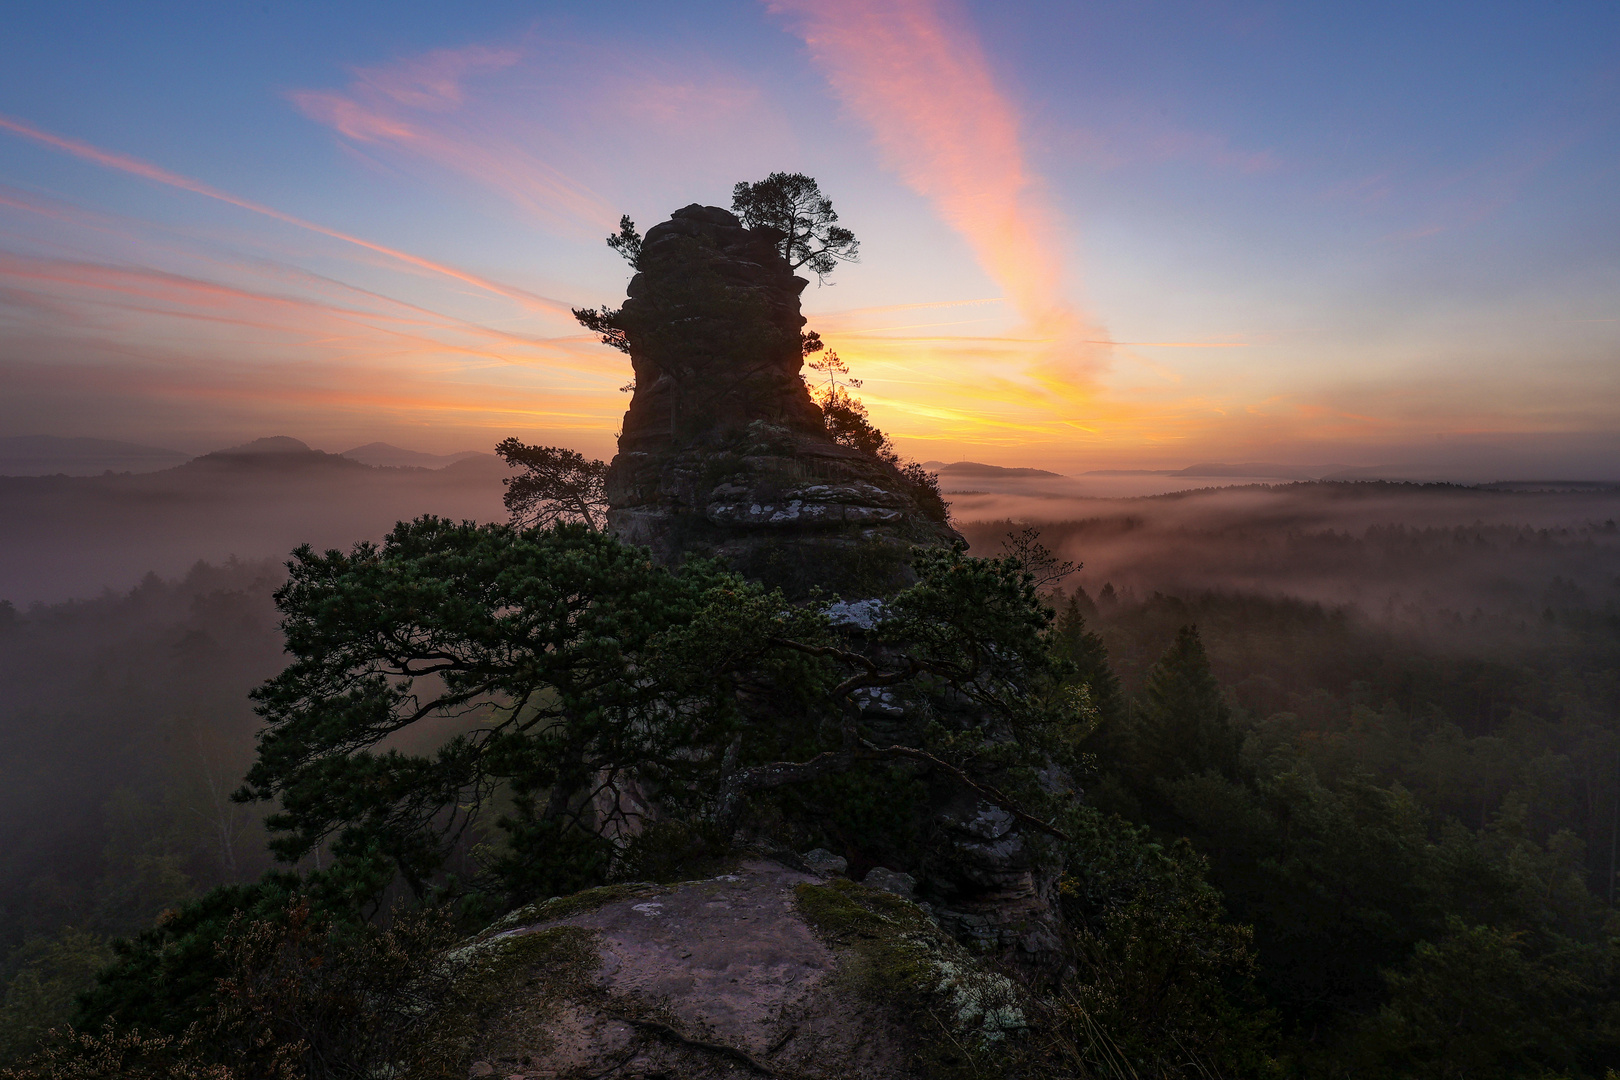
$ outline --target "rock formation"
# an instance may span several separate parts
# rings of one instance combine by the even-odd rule
[[[624,541],[650,548],[659,560],[674,563],[690,555],[719,556],[746,574],[801,594],[814,585],[846,595],[874,596],[906,582],[909,547],[957,538],[944,522],[929,518],[895,466],[833,441],[802,378],[800,293],[809,282],[795,275],[775,246],[782,235],[768,227],[748,229],[726,210],[693,204],[648,230],[618,323],[625,329],[635,374],[634,392],[608,478],[609,525]]]
[[[883,596],[910,582],[910,548],[960,539],[943,521],[930,519],[895,465],[833,441],[802,378],[800,294],[806,285],[775,249],[781,234],[769,227],[748,229],[726,210],[692,204],[647,232],[617,325],[626,333],[635,373],[634,393],[608,477],[609,528],[670,564],[692,555],[719,556],[742,573],[800,596],[817,587],[851,599],[830,612],[864,650],[862,612],[876,616]],[[917,828],[936,840],[919,892],[937,904],[939,921],[962,939],[1049,970],[1056,962],[1055,863],[1032,847],[1009,816],[944,782],[937,783]],[[864,719],[890,743],[917,744],[923,720],[962,703],[900,699],[886,692],[863,703]],[[981,718],[968,716],[960,724],[971,729]]]

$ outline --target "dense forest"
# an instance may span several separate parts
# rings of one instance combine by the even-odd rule
[[[1620,814],[1620,542],[1609,520],[1558,528],[1368,526],[1358,535],[1250,527],[1241,550],[1272,562],[1279,580],[1335,578],[1406,599],[1369,610],[1271,591],[1150,587],[1151,567],[1112,565],[1123,585],[1083,568],[1047,590],[1044,602],[1056,612],[1049,644],[1086,682],[1098,721],[1085,740],[1084,801],[1099,824],[1086,858],[1102,867],[1126,851],[1162,850],[1178,869],[1162,894],[1212,887],[1220,919],[1248,930],[1242,957],[1221,969],[1228,1028],[1247,1030],[1267,1069],[1292,1075],[1599,1076],[1620,1051],[1620,921],[1614,909]],[[133,935],[217,886],[253,881],[272,866],[260,811],[228,800],[252,758],[256,719],[245,694],[286,663],[271,594],[286,575],[275,563],[229,563],[89,601],[0,611],[0,771],[0,895],[4,996],[0,1009],[0,1054],[20,1061],[52,1026],[69,1022],[116,938]],[[1120,990],[1167,961],[1126,951],[1108,1012],[1121,1033],[1159,1031],[1169,1000]],[[1197,575],[1228,582],[1235,544],[1190,543],[1175,579]],[[1414,594],[1409,582],[1490,570],[1497,590],[1466,610],[1450,588]],[[1139,927],[1174,943],[1204,932],[1186,910],[1165,902]],[[1042,524],[1039,541],[1081,557],[1099,522]],[[980,521],[963,529],[986,556],[1017,545],[1021,524]],[[1073,892],[1102,887],[1071,867]]]

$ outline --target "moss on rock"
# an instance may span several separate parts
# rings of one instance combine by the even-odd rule
[[[443,956],[452,978],[452,991],[423,1012],[421,1032],[401,1073],[407,1080],[461,1080],[468,1075],[468,1064],[476,1058],[502,1059],[502,1055],[550,1051],[553,1042],[547,1029],[564,1004],[590,985],[601,961],[595,931],[565,925],[536,931],[475,938]]]
[[[1026,1075],[1029,1055],[1021,1037],[1028,1027],[1028,996],[1018,984],[972,957],[938,927],[921,907],[896,895],[835,878],[824,884],[800,884],[795,891],[799,912],[824,940],[845,954],[844,976],[855,993],[891,1011],[917,1035],[919,1070],[928,1076],[953,1077]]]

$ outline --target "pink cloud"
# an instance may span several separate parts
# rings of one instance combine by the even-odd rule
[[[521,51],[473,46],[458,50],[441,50],[378,67],[357,69],[349,86],[342,91],[300,90],[287,95],[303,114],[353,141],[404,153],[470,178],[497,191],[533,217],[567,229],[593,231],[611,226],[618,216],[606,202],[586,185],[534,152],[535,138],[518,138],[513,126],[492,119],[466,85],[470,77],[508,70],[525,58]]]
[[[1091,361],[1099,351],[1076,340],[1106,337],[1098,332],[1081,332],[1085,322],[1066,297],[1059,223],[1026,159],[1019,111],[997,84],[982,49],[962,14],[941,0],[766,0],[769,11],[786,16],[846,106],[869,126],[888,166],[933,203],[940,216],[966,239],[983,269],[998,283],[1043,344],[1047,359],[1030,372],[1049,391],[1063,390],[1062,380],[1075,374],[1070,363],[1047,368],[1059,350]]]
[[[424,55],[384,67],[361,69],[356,72],[357,80],[406,107],[449,112],[465,102],[463,82],[467,74],[497,71],[515,65],[523,56],[519,50],[475,46],[458,49],[435,50]]]
[[[415,268],[463,282],[487,292],[520,302],[527,307],[556,314],[568,314],[568,305],[440,263],[289,215],[262,204],[233,195],[199,181],[127,155],[101,149],[83,141],[53,134],[18,120],[0,116],[0,128],[100,166],[133,175],[231,205],[265,217],[353,245]]]
[[[175,337],[161,328],[166,323],[180,322],[256,331],[250,340],[237,339],[242,350],[308,349],[308,359],[326,360],[361,355],[434,361],[475,358],[501,364],[543,364],[550,369],[607,378],[586,334],[546,339],[493,329],[371,293],[326,282],[306,281],[306,285],[328,285],[348,294],[350,302],[279,293],[145,267],[129,267],[67,259],[35,257],[0,251],[0,304],[10,307],[13,325],[25,322],[60,333],[99,328],[132,336]]]

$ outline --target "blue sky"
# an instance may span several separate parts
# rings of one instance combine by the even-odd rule
[[[1201,460],[1432,464],[1445,469],[1611,477],[1620,455],[1620,15],[1615,4],[957,4],[908,0],[657,5],[39,4],[12,2],[0,50],[0,428],[0,434],[106,435],[196,450],[280,432],[335,450],[380,438],[427,450],[485,447],[506,434],[611,454],[626,365],[572,327],[564,308],[620,296],[626,272],[600,240],[622,211],[646,226],[690,200],[725,205],[731,184],[780,168],[815,174],[863,245],[863,260],[806,294],[806,312],[865,380],[873,415],[910,454],[1065,469],[1175,466]]]

